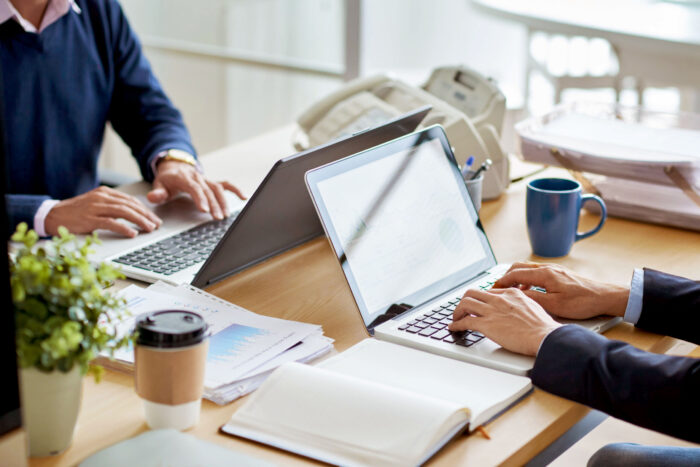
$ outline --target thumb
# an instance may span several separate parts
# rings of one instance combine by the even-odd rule
[[[170,194],[163,184],[157,179],[154,180],[152,189],[147,195],[147,199],[152,203],[161,203],[170,198]]]

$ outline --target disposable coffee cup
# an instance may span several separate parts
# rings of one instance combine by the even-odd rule
[[[135,330],[138,334],[135,349],[135,388],[143,403],[146,422],[153,429],[170,428],[184,430],[196,425],[199,420],[204,381],[206,359],[208,347],[208,326],[200,315],[186,311],[160,311],[146,314],[138,318]]]
[[[476,211],[479,212],[481,207],[482,201],[482,189],[484,176],[483,172],[473,179],[471,178],[476,172],[471,170],[466,172],[463,176],[466,187],[475,207]]]

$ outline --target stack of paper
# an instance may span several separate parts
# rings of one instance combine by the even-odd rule
[[[674,184],[664,171],[665,167],[674,166],[683,174],[690,184],[697,187],[700,183],[700,129],[674,128],[653,128],[645,124],[582,114],[577,107],[563,107],[544,117],[530,119],[515,126],[521,139],[521,153],[526,160],[552,165],[562,165],[561,157],[576,170],[623,178],[668,185]]]
[[[589,178],[604,199],[609,213],[617,217],[644,221],[659,224],[691,229],[700,231],[700,207],[696,204],[682,191],[675,187],[670,186],[645,183],[617,178],[590,175]],[[587,203],[586,208],[597,206],[593,203]]]
[[[173,309],[192,311],[201,315],[209,325],[211,334],[206,368],[204,397],[219,404],[225,404],[256,389],[273,369],[286,362],[306,362],[331,351],[333,340],[323,335],[321,326],[269,317],[259,315],[188,285],[175,286],[160,282],[146,289],[131,285],[119,293],[125,298],[131,316],[117,325],[120,333],[128,333],[132,331],[137,317],[146,312]],[[131,370],[134,362],[133,348],[124,348],[114,354],[115,361],[102,363],[123,370]]]

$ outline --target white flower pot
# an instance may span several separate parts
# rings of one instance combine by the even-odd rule
[[[77,364],[71,371],[64,373],[59,371],[43,372],[33,368],[20,369],[20,386],[23,424],[28,437],[29,451],[29,456],[44,456],[58,454],[70,446],[80,407],[82,388],[82,376]]]

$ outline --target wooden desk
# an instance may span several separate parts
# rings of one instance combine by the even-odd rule
[[[367,336],[341,271],[325,238],[319,238],[241,273],[209,289],[212,293],[259,313],[283,318],[322,324],[326,335],[336,339],[336,348],[341,351]],[[619,283],[628,283],[634,267],[644,265],[687,276],[695,275],[700,265],[700,234],[611,218],[599,234],[575,245],[571,254],[558,262],[599,279]],[[522,464],[567,430],[588,411],[584,407],[538,390],[488,426],[493,438],[490,442],[479,435],[467,436],[444,449],[432,462],[436,465],[470,464],[475,465]],[[141,402],[134,392],[132,377],[108,371],[102,383],[96,385],[89,377],[85,380],[83,404],[77,427],[73,446],[60,456],[31,460],[30,465],[73,465],[102,448],[147,430],[141,411]],[[498,259],[502,262],[531,259],[525,224],[525,182],[519,182],[497,201],[483,203],[482,218]],[[189,433],[232,449],[285,465],[308,463],[306,459],[218,433],[218,428],[226,422],[241,401],[221,407],[204,400],[201,421]],[[250,162],[251,157],[275,159],[291,152],[282,147],[290,140],[283,138],[290,133],[288,128],[254,139],[258,144],[245,143],[217,153],[216,158],[204,160],[206,167],[237,167],[236,171],[215,171],[222,174],[231,173],[232,180],[239,180],[236,174],[260,178],[269,166],[265,160],[259,159],[261,170],[243,164],[236,166],[237,160]],[[664,342],[663,337],[643,332],[624,324],[608,332],[608,337],[626,340],[643,349],[653,350]],[[582,229],[597,221],[593,216],[585,214]],[[551,174],[562,173],[551,168]]]

